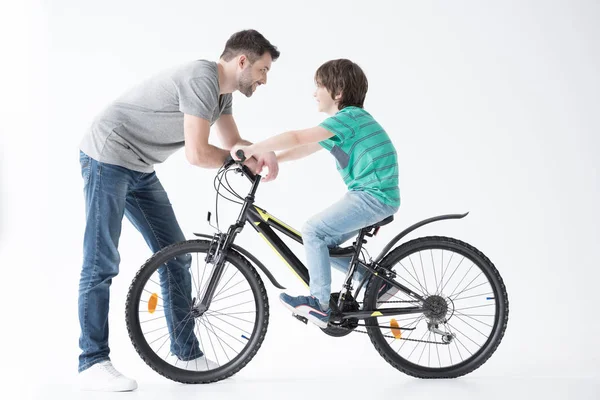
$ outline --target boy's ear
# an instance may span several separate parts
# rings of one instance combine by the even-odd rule
[[[334,100],[339,101],[341,100],[342,96],[342,94],[344,93],[340,92],[334,97]]]

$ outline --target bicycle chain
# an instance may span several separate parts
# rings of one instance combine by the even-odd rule
[[[444,345],[448,345],[451,343],[438,342],[425,340],[406,338],[401,337],[400,340],[423,343],[438,344]],[[335,326],[335,328],[340,329],[350,330],[357,333],[363,333],[368,334],[368,332],[360,330],[347,328],[340,326]],[[391,301],[379,302],[382,303],[414,303],[419,302],[418,300],[406,301]],[[382,334],[382,336],[388,338],[399,339],[392,335]],[[357,303],[361,304],[364,302],[358,302]]]

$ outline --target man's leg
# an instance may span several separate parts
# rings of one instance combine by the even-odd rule
[[[121,229],[127,188],[131,181],[130,171],[116,166],[99,163],[81,152],[80,159],[84,188],[86,216],[86,224],[84,237],[83,262],[79,286],[78,308],[81,331],[79,342],[82,352],[79,358],[79,373],[99,362],[109,360],[108,335],[109,289],[113,278],[118,274],[120,258],[118,250],[118,245]]]
[[[194,333],[195,321],[191,314],[192,284],[190,272],[191,256],[187,255],[168,261],[167,265],[159,268],[159,274],[167,324],[171,339],[171,352],[183,360],[190,360],[202,356],[197,339]],[[174,243],[184,241],[185,237],[181,230],[166,192],[155,173],[141,175],[135,186],[128,194],[125,214],[135,227],[141,232],[150,248],[154,253],[165,247]]]

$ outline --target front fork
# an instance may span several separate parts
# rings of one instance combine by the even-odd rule
[[[203,292],[197,294],[198,298],[193,299],[192,305],[194,313],[199,316],[204,314],[209,308],[213,297],[224,270],[226,254],[225,248],[226,250],[228,247],[228,235],[217,233],[214,237],[205,260],[207,264],[211,262],[214,266],[208,277],[207,285],[203,288],[202,287]]]

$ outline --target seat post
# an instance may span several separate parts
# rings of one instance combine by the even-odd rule
[[[352,280],[354,272],[357,267],[359,258],[361,252],[362,246],[366,241],[364,238],[366,231],[364,228],[360,230],[359,234],[355,243],[354,242],[355,251],[350,262],[349,268],[346,276],[342,290],[338,299],[338,309],[342,311],[342,307],[344,300],[345,302],[346,293],[349,293],[352,289]]]

